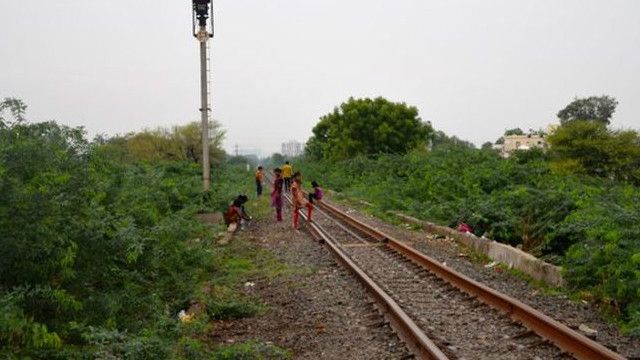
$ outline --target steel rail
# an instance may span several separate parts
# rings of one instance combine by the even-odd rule
[[[354,218],[332,205],[323,201],[317,203],[318,206],[338,218],[375,239],[384,243],[391,249],[406,257],[460,290],[476,298],[497,310],[507,314],[513,321],[520,321],[523,325],[543,338],[551,342],[564,351],[581,360],[625,360],[623,356],[590,339],[516,299],[488,287],[458,272],[443,265],[438,261],[394,238]]]
[[[361,269],[345,254],[336,241],[323,227],[316,223],[308,221],[306,214],[302,211],[298,210],[303,219],[307,220],[306,224],[315,239],[326,245],[334,255],[356,278],[368,291],[377,303],[380,310],[389,321],[390,325],[395,329],[397,334],[407,347],[411,353],[419,359],[432,360],[447,360],[449,359],[396,302]],[[289,195],[283,194],[289,203],[293,203]]]

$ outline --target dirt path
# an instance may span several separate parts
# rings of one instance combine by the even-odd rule
[[[295,359],[400,359],[408,355],[406,348],[392,332],[375,309],[361,286],[343,269],[338,265],[323,246],[314,242],[306,232],[295,232],[290,229],[290,216],[286,216],[284,224],[276,224],[270,220],[256,221],[251,228],[239,235],[270,251],[291,269],[291,273],[272,280],[256,280],[252,290],[269,306],[267,312],[256,317],[216,323],[213,341],[221,343],[227,343],[254,340],[268,342],[293,351]]]

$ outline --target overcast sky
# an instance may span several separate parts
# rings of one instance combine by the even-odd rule
[[[541,128],[555,121],[555,113],[576,96],[609,94],[620,101],[612,126],[640,128],[640,0],[457,0],[269,0],[214,0],[216,33],[213,43],[213,114],[228,131],[225,147],[231,151],[237,142],[242,152],[259,148],[264,156],[279,149],[281,141],[292,139],[305,142],[318,118],[349,97],[383,97],[417,106],[422,118],[441,130],[479,144],[499,137],[507,127]],[[191,12],[189,0],[90,0],[22,1],[0,0],[0,97],[11,96],[22,98],[29,106],[29,119],[38,121],[54,119],[64,124],[85,126],[91,136],[97,133],[116,134],[151,127],[182,124],[199,119],[198,43],[191,35]]]

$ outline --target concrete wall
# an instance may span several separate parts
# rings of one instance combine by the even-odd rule
[[[537,258],[532,255],[514,247],[485,238],[481,238],[469,233],[463,233],[451,228],[434,224],[426,221],[420,220],[398,212],[392,212],[392,214],[403,220],[420,226],[427,231],[436,234],[449,237],[481,253],[486,255],[493,260],[507,264],[525,273],[533,278],[554,286],[563,286],[563,281],[560,267],[545,262]]]

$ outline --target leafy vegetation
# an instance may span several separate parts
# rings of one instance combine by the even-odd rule
[[[307,145],[307,151],[312,157],[334,160],[343,160],[354,155],[363,155],[383,153],[405,153],[409,150],[420,147],[426,147],[433,131],[430,125],[422,122],[415,107],[410,107],[403,103],[393,103],[380,97],[375,99],[350,99],[320,119],[319,123],[313,128],[313,134]]]
[[[251,274],[266,271],[257,265],[267,256],[240,242],[223,248],[214,243],[221,226],[208,227],[195,218],[198,212],[222,209],[231,198],[251,187],[243,165],[221,163],[213,174],[214,191],[203,194],[200,189],[200,166],[190,161],[159,161],[154,156],[142,162],[112,156],[118,149],[110,142],[88,142],[81,129],[62,126],[54,122],[29,123],[24,120],[24,104],[12,98],[2,102],[0,112],[0,358],[60,359],[111,358],[144,359],[197,358],[198,354],[212,354],[213,350],[199,340],[200,334],[207,329],[210,319],[249,316],[264,308],[256,300],[242,295],[237,289]],[[193,299],[204,305],[204,310],[189,323],[178,321],[177,313],[188,308]]]
[[[296,163],[308,180],[316,180],[327,187],[375,205],[379,211],[395,210],[444,225],[455,227],[459,222],[467,222],[473,227],[475,233],[525,249],[550,261],[564,265],[567,270],[565,276],[571,287],[590,291],[604,301],[616,300],[611,306],[631,328],[638,332],[640,296],[640,273],[638,267],[640,244],[638,231],[640,220],[640,189],[632,185],[601,179],[554,173],[544,154],[538,151],[517,154],[509,159],[502,159],[492,151],[472,149],[457,145],[436,147],[432,152],[417,151],[404,155],[384,155],[376,157],[359,157],[338,163],[322,161],[300,161]]]
[[[326,187],[374,205],[376,211],[396,210],[427,220],[454,227],[463,222],[470,224],[478,236],[484,236],[522,248],[549,261],[564,265],[568,286],[592,299],[600,301],[621,323],[627,331],[640,336],[640,190],[637,186],[640,167],[640,142],[636,131],[609,130],[603,122],[574,120],[565,123],[550,137],[551,151],[546,153],[539,149],[516,153],[508,159],[502,158],[487,145],[478,151],[473,145],[437,131],[433,137],[431,151],[418,148],[406,154],[357,155],[353,150],[319,161],[313,157],[295,162],[307,180],[316,180]],[[519,128],[507,132],[520,133]]]
[[[183,126],[175,126],[169,129],[161,128],[107,138],[103,136],[97,136],[95,142],[100,144],[104,155],[111,159],[122,162],[159,161],[181,161],[199,163],[202,155],[202,135],[200,122],[192,122]],[[213,164],[222,163],[226,156],[222,148],[222,144],[225,134],[218,122],[212,120],[209,125],[210,143],[210,158]]]
[[[571,174],[582,174],[618,180],[640,185],[640,138],[636,132],[631,130],[610,130],[602,122],[576,120],[563,125],[547,138],[551,145],[554,168],[557,172]]]
[[[608,125],[613,114],[619,102],[615,98],[604,95],[602,96],[592,96],[585,98],[576,98],[569,104],[566,107],[559,111],[557,115],[562,125],[565,125],[572,121],[592,121],[600,123],[604,125]]]
[[[279,348],[270,344],[267,344],[253,341],[240,344],[235,344],[221,347],[214,352],[213,359],[218,360],[281,360],[290,359],[292,356],[291,352]]]

